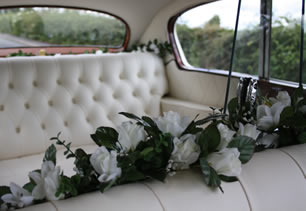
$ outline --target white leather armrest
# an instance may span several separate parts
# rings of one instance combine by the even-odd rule
[[[201,118],[208,116],[209,113],[212,113],[212,111],[209,107],[209,106],[187,101],[174,98],[170,97],[165,97],[161,99],[161,108],[162,112],[171,111],[169,110],[175,111],[181,114],[182,115],[188,116],[193,119],[198,113]]]

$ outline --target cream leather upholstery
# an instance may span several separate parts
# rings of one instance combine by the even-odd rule
[[[62,138],[72,141],[74,146],[92,143],[89,136],[97,127],[103,125],[114,126],[127,119],[117,113],[121,111],[133,112],[138,115],[145,115],[156,116],[160,114],[160,99],[167,91],[167,83],[162,62],[158,57],[151,54],[138,53],[122,54],[90,55],[67,56],[53,57],[26,57],[0,59],[0,159],[6,159],[43,152],[50,143],[49,138],[54,136],[62,130]]]
[[[74,147],[79,145],[90,154],[97,148],[91,142],[89,135],[100,125],[114,126],[126,119],[116,114],[121,111],[128,111],[140,115],[145,114],[156,117],[161,111],[174,110],[193,116],[200,112],[202,118],[210,111],[209,107],[171,95],[171,97],[162,97],[167,93],[168,85],[163,64],[160,59],[153,55],[145,53],[121,53],[123,54],[87,55],[52,57],[37,57],[0,59],[0,185],[8,185],[11,180],[21,185],[28,181],[27,175],[29,171],[40,168],[43,157],[43,152],[50,143],[48,139],[61,130],[65,139],[73,142]],[[53,201],[25,208],[24,211],[79,211],[87,210],[96,211],[119,211],[123,210],[138,211],[220,211],[224,210],[243,211],[305,211],[306,203],[305,197],[306,193],[306,144],[279,149],[270,150],[255,154],[253,159],[243,167],[239,182],[231,183],[223,183],[224,195],[218,190],[212,190],[205,185],[199,169],[179,172],[172,177],[168,177],[165,183],[154,181],[147,181],[115,187],[103,194],[95,192],[60,201]],[[73,175],[72,159],[64,160],[63,149],[59,149],[57,159],[60,166],[66,175]],[[175,84],[175,79],[171,78],[172,90]]]

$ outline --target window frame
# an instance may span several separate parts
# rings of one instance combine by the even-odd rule
[[[289,89],[298,87],[300,85],[296,82],[282,80],[278,79],[270,78],[269,71],[269,67],[271,35],[268,29],[265,31],[261,31],[260,39],[269,39],[264,41],[266,42],[265,47],[262,43],[259,47],[260,54],[259,63],[260,67],[256,76],[237,72],[232,72],[232,78],[250,77],[257,80],[262,81],[263,86],[265,89],[269,87],[274,87],[278,90],[287,88]],[[179,12],[170,18],[168,22],[168,33],[169,39],[173,49],[174,58],[178,68],[184,71],[192,71],[205,73],[217,75],[228,76],[229,70],[224,70],[208,69],[199,67],[195,67],[191,65],[185,65],[188,64],[183,51],[178,40],[175,29],[175,25],[178,18],[184,13],[194,8],[217,1],[219,0],[213,0],[211,1],[202,3],[194,5],[183,10]],[[271,0],[259,0],[261,5],[261,17],[260,24],[262,24],[262,16],[264,8],[262,8],[265,1],[273,1]],[[306,88],[306,84],[304,82],[303,87]],[[271,22],[269,27],[272,27]],[[265,68],[268,67],[268,70]],[[272,7],[268,9],[272,9]]]
[[[122,18],[109,12],[105,11],[88,8],[84,7],[80,7],[61,5],[50,5],[33,4],[29,5],[22,5],[6,6],[0,7],[0,10],[4,9],[21,8],[46,7],[44,8],[60,8],[80,10],[85,10],[105,14],[113,17],[120,21],[124,24],[126,29],[125,34],[125,38],[121,46],[108,46],[98,45],[100,46],[92,45],[85,45],[75,46],[77,45],[72,46],[66,45],[68,46],[41,46],[29,47],[23,46],[25,47],[20,47],[0,48],[0,57],[5,57],[12,53],[17,53],[20,49],[24,53],[31,53],[34,55],[39,55],[40,50],[45,50],[47,54],[82,54],[86,51],[91,52],[89,51],[98,50],[101,48],[104,48],[113,53],[120,52],[126,49],[128,46],[130,39],[131,32],[128,23]]]

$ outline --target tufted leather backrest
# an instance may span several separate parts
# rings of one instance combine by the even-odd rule
[[[21,57],[0,59],[0,159],[8,159],[43,152],[50,144],[50,137],[56,136],[58,132],[62,132],[62,137],[76,146],[91,143],[90,134],[99,126],[116,126],[127,119],[117,113],[123,111],[132,112],[138,115],[145,115],[156,116],[160,114],[160,99],[167,91],[167,81],[162,60],[153,54],[145,53],[121,53],[117,54],[89,55],[71,55],[55,57]]]

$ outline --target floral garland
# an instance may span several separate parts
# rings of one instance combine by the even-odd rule
[[[228,103],[229,112],[229,116],[223,123],[232,130],[238,131],[238,134],[242,134],[253,137],[256,142],[256,151],[260,151],[267,148],[273,148],[306,143],[306,100],[303,93],[303,87],[296,88],[291,97],[287,91],[280,91],[275,98],[273,97],[268,98],[261,96],[257,96],[257,100],[254,108],[251,102],[239,103],[239,98],[234,98]]]
[[[236,181],[242,170],[241,166],[250,160],[255,150],[259,151],[266,148],[283,146],[301,143],[306,143],[306,101],[303,96],[303,90],[300,86],[290,98],[288,92],[279,92],[276,98],[258,98],[254,109],[249,101],[241,105],[237,98],[232,99],[228,106],[230,115],[224,115],[214,109],[211,115],[203,119],[190,121],[187,117],[182,117],[177,113],[170,111],[159,117],[152,119],[146,116],[138,117],[132,114],[123,112],[119,113],[132,120],[124,122],[116,129],[108,127],[99,127],[91,137],[98,146],[94,153],[88,154],[80,147],[73,152],[70,148],[71,143],[67,143],[59,138],[60,132],[56,137],[50,138],[58,145],[64,146],[66,150],[64,154],[67,159],[74,158],[74,169],[76,173],[70,177],[64,175],[59,166],[56,166],[56,148],[53,144],[46,150],[41,169],[35,170],[29,173],[30,181],[22,187],[12,182],[9,186],[0,186],[0,200],[1,210],[10,210],[24,207],[49,200],[55,200],[64,199],[97,190],[104,192],[114,186],[150,179],[164,181],[167,176],[173,176],[177,171],[187,169],[191,167],[199,168],[203,175],[204,181],[207,185],[213,188],[218,188],[223,192],[220,181],[232,182]],[[205,129],[200,126],[208,124]]]
[[[144,180],[149,178],[164,181],[167,175],[174,175],[176,171],[190,168],[192,166],[200,166],[206,184],[211,187],[219,187],[222,192],[221,181],[235,181],[241,170],[242,163],[246,163],[252,156],[255,147],[253,138],[245,136],[237,136],[231,140],[223,133],[225,128],[216,125],[224,115],[219,113],[215,113],[204,119],[191,121],[186,117],[182,117],[177,113],[170,111],[159,117],[152,119],[146,116],[140,117],[125,112],[119,113],[132,120],[122,123],[117,129],[106,127],[99,127],[91,137],[98,146],[94,153],[88,154],[79,147],[74,153],[70,148],[70,143],[61,140],[59,136],[51,138],[58,145],[63,145],[66,149],[65,154],[67,159],[74,158],[75,175],[69,177],[64,175],[59,166],[56,166],[56,148],[53,144],[46,150],[41,169],[35,170],[29,173],[30,182],[21,187],[13,182],[8,186],[0,186],[1,210],[15,209],[50,200],[57,200],[67,198],[96,190],[103,192],[114,186]],[[205,130],[199,126],[212,122]]]

